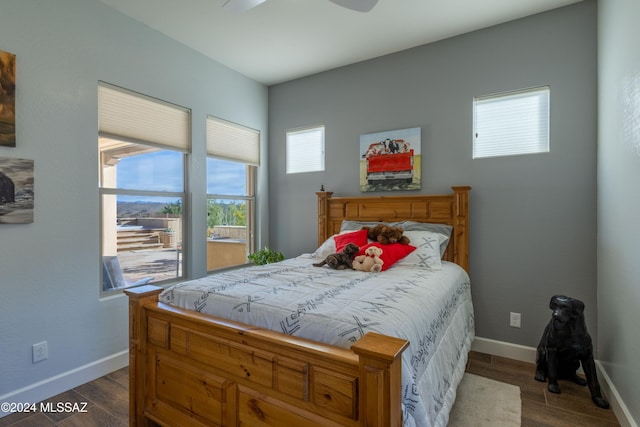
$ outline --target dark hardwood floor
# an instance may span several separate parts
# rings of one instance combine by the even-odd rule
[[[563,393],[557,395],[547,392],[546,384],[533,380],[535,365],[480,353],[471,352],[467,372],[519,386],[521,390],[523,427],[539,427],[598,426],[607,427],[620,425],[612,411],[598,408],[591,401],[588,388],[565,382],[559,383]],[[47,427],[51,426],[78,427],[109,427],[128,426],[128,368],[124,368],[106,376],[63,393],[48,400],[56,407],[57,402],[86,403],[86,412],[77,413],[59,412],[24,414],[14,414],[0,419],[0,427]]]
[[[83,409],[87,412],[76,412],[64,411],[54,412],[16,413],[0,419],[0,427],[46,427],[53,426],[76,427],[124,427],[129,425],[128,416],[129,411],[128,382],[128,368],[124,368],[85,384],[60,394],[46,401],[52,403],[56,409],[58,402],[78,403],[78,411]],[[86,408],[82,407],[86,402]],[[76,409],[72,405],[71,409]]]
[[[601,409],[592,402],[588,388],[579,386],[571,382],[563,381],[559,382],[561,394],[548,393],[546,383],[539,382],[534,379],[535,364],[518,361],[476,352],[471,352],[467,368],[467,372],[499,381],[519,386],[521,390],[522,412],[521,427],[539,427],[598,426],[607,427],[620,425],[611,409]]]

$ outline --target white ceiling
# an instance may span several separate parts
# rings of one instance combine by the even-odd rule
[[[581,1],[577,0],[380,0],[373,10],[367,13],[356,12],[338,6],[327,0],[268,0],[250,11],[238,14],[222,8],[225,0],[100,0],[106,4],[229,67],[259,82],[270,85],[387,54]]]

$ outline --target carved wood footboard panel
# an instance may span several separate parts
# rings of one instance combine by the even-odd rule
[[[148,420],[163,425],[190,426],[228,426],[249,425],[272,426],[401,426],[401,355],[408,344],[406,340],[370,333],[355,344],[351,351],[219,319],[186,310],[178,309],[156,302],[161,288],[145,286],[126,291],[130,299],[130,383],[131,391],[130,414],[132,426],[148,425]]]

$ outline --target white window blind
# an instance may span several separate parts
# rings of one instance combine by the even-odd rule
[[[324,147],[324,126],[315,126],[315,127],[296,129],[287,131],[286,136],[286,173],[288,174],[309,172],[324,171],[324,162],[325,158]]]
[[[175,148],[185,152],[189,152],[190,144],[190,131],[191,125],[190,110],[179,106],[100,82],[98,88],[98,118],[99,136],[115,139],[156,144]]]
[[[536,88],[476,98],[474,100],[474,121],[473,158],[493,157],[536,153],[549,152],[549,86]]]
[[[208,115],[206,126],[207,148],[208,155],[223,159],[242,162],[254,166],[259,166],[260,160],[260,131],[216,118]]]

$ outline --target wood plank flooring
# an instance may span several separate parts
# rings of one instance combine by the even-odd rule
[[[80,410],[86,402],[86,412],[56,412],[16,413],[0,419],[0,427],[48,427],[52,426],[69,427],[125,427],[129,425],[128,367],[127,367],[53,397],[44,402],[52,402],[55,408],[58,402],[64,402],[78,403]]]
[[[503,382],[519,386],[521,390],[522,410],[522,427],[559,427],[578,426],[582,427],[593,426],[608,427],[620,425],[611,409],[601,409],[592,402],[588,388],[579,386],[574,383],[565,381],[558,381],[562,393],[556,394],[548,392],[546,383],[534,380],[535,364],[523,362],[471,351],[466,371],[471,373]]]
[[[522,427],[559,427],[578,426],[582,427],[595,426],[608,427],[620,425],[612,411],[600,409],[591,402],[588,388],[565,382],[559,383],[563,393],[557,395],[548,392],[545,384],[534,380],[535,365],[476,352],[471,352],[467,368],[467,372],[519,386],[521,390],[522,408]],[[15,414],[0,419],[0,427],[121,427],[128,426],[128,367],[115,372],[51,398],[46,402],[67,402],[86,403],[86,412],[82,413],[55,412],[51,413]]]

